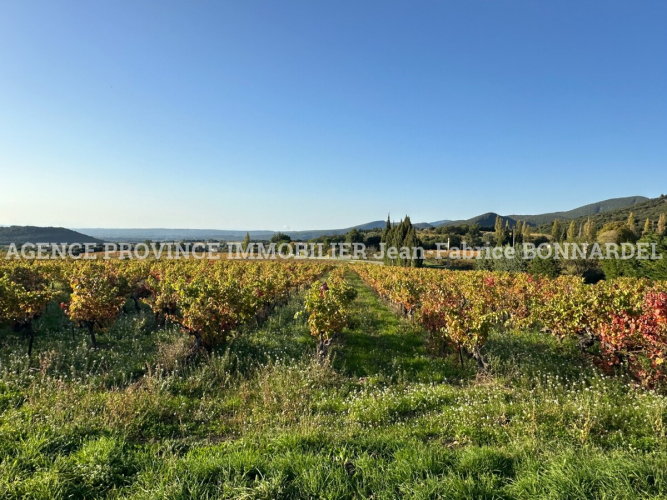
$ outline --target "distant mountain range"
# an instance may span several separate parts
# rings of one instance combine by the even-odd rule
[[[529,225],[537,226],[547,223],[553,223],[554,220],[559,219],[569,220],[608,212],[634,206],[649,201],[649,198],[642,196],[631,196],[633,197],[616,198],[590,204],[567,211],[561,212],[556,212],[538,215],[509,215],[509,217],[514,219],[528,222]]]
[[[0,244],[31,242],[74,243],[127,242],[153,241],[210,240],[240,241],[245,237],[246,231],[240,230],[180,229],[155,228],[131,229],[86,228],[73,230],[63,228],[24,226],[0,227]],[[512,226],[519,220],[526,221],[529,225],[545,229],[557,219],[565,221],[591,218],[600,226],[607,222],[627,219],[628,214],[633,211],[638,222],[648,217],[656,219],[660,212],[667,212],[667,197],[652,199],[641,196],[632,196],[601,201],[566,211],[532,215],[512,215],[500,216]],[[377,220],[367,223],[340,229],[296,231],[285,231],[291,238],[297,240],[306,240],[326,235],[331,236],[345,234],[354,228],[359,230],[382,229],[386,224],[386,220]],[[498,213],[489,212],[464,220],[441,220],[429,223],[418,223],[414,225],[419,228],[466,224],[478,224],[484,228],[493,228]],[[268,230],[248,231],[252,240],[268,240],[277,232]]]
[[[219,240],[234,241],[241,240],[245,237],[246,231],[240,230],[181,229],[154,228],[136,229],[80,228],[75,231],[110,242],[133,242],[149,240],[154,241],[208,240]],[[306,240],[326,236],[344,235],[353,229],[362,230],[383,229],[386,224],[385,219],[340,229],[292,231],[282,231],[295,240]],[[249,230],[248,232],[252,240],[268,240],[278,232],[267,230]],[[416,223],[417,228],[431,227],[430,223]]]
[[[568,211],[556,212],[534,215],[509,215],[501,216],[504,222],[508,221],[510,226],[514,226],[517,221],[524,221],[534,227],[546,224],[552,224],[556,219],[563,220],[571,220],[583,217],[587,217],[599,214],[627,208],[650,201],[649,198],[641,196],[626,197],[610,199],[582,206]],[[493,212],[489,212],[469,219],[463,220],[448,221],[441,224],[432,224],[435,225],[448,225],[477,224],[484,228],[492,228],[498,215]]]
[[[81,228],[76,231],[107,241],[142,241],[146,240],[159,241],[198,240],[242,240],[247,232],[242,230],[233,231],[225,230],[148,228],[144,229],[125,229]],[[610,199],[576,208],[568,211],[550,213],[535,215],[514,215],[502,216],[503,220],[509,221],[512,226],[519,220],[526,221],[529,225],[534,226],[551,223],[556,219],[567,220],[593,215],[631,206],[648,201],[648,198],[640,196]],[[359,230],[382,229],[386,224],[386,220],[377,220],[371,222],[339,229],[294,231],[284,231],[294,240],[306,240],[323,236],[332,236],[345,234],[354,228]],[[441,220],[429,223],[425,222],[414,224],[419,228],[435,227],[444,225],[477,224],[484,228],[490,228],[494,226],[497,213],[490,212],[465,220]],[[277,232],[267,230],[249,231],[251,239],[258,240],[268,240]]]
[[[83,228],[76,231],[110,242],[139,242],[149,240],[153,241],[212,240],[242,240],[247,231],[201,229],[144,228],[132,228],[128,229],[118,228]],[[251,238],[260,240],[263,239],[270,239],[275,232],[268,230],[264,231],[260,230],[258,231],[249,231]]]
[[[447,224],[453,221],[450,220],[439,220],[441,221],[436,221],[428,224],[434,227],[436,227]]]
[[[635,204],[589,215],[582,215],[572,219],[578,224],[584,223],[588,219],[595,223],[596,227],[601,228],[605,223],[626,221],[632,212],[636,222],[639,227],[643,227],[643,223],[646,219],[650,219],[655,224],[662,213],[667,214],[667,196],[663,195],[657,198],[651,199]],[[550,227],[551,223],[545,223],[538,228],[538,230],[547,231]]]
[[[13,226],[0,227],[0,245],[7,245],[14,243],[19,245],[25,243],[53,243],[62,244],[85,243],[102,243],[102,241],[96,238],[68,229],[60,227]]]
[[[140,241],[149,240],[156,241],[201,240],[242,240],[247,232],[242,230],[235,231],[225,230],[148,228],[144,229],[121,229],[83,228],[76,231],[107,241]],[[532,226],[536,226],[552,223],[555,219],[568,220],[604,213],[633,206],[650,201],[649,198],[641,196],[610,199],[590,204],[567,211],[533,215],[513,215],[501,216],[504,221],[508,221],[512,227],[518,220],[525,221]],[[306,240],[326,235],[331,236],[345,234],[354,228],[359,230],[382,229],[386,224],[386,220],[377,220],[371,222],[339,229],[292,231],[284,231],[294,240]],[[477,224],[484,228],[490,228],[494,226],[497,213],[490,212],[465,220],[441,220],[429,223],[425,222],[414,224],[419,228],[436,227],[444,225]],[[277,232],[266,230],[248,231],[252,240],[268,240]]]

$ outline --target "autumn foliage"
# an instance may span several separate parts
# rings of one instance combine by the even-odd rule
[[[667,356],[667,286],[663,282],[629,278],[621,278],[587,286],[579,277],[537,278],[521,273],[505,273],[478,271],[464,272],[421,269],[403,269],[365,265],[355,267],[360,276],[383,297],[411,315],[429,331],[446,343],[475,357],[482,368],[486,364],[481,351],[491,329],[512,330],[536,328],[560,338],[579,337],[582,347],[589,347],[596,343],[600,346],[599,364],[604,367],[623,366],[634,376],[649,384],[666,377],[665,360]]]

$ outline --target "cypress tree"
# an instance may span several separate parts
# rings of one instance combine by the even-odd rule
[[[666,230],[667,222],[666,217],[664,213],[661,213],[658,220],[657,231],[660,236],[664,236],[666,234]]]
[[[399,266],[405,266],[405,260],[401,257],[402,247],[404,246],[408,230],[411,224],[409,219],[406,215],[406,218],[401,220],[396,229],[394,237],[394,246],[398,249],[398,253],[397,262]]]
[[[637,233],[637,230],[634,215],[631,211],[628,217],[626,225],[630,231],[635,234]]]
[[[594,242],[596,238],[597,234],[596,226],[594,222],[589,218],[584,225],[583,234],[586,241],[590,242]]]
[[[571,221],[567,231],[567,240],[572,241],[574,241],[577,235],[577,230],[575,221]]]
[[[402,245],[410,250],[411,254],[409,258],[403,260],[403,265],[411,267],[421,267],[422,261],[416,253],[418,252],[417,248],[421,246],[419,241],[417,237],[415,228],[410,224],[404,241]]]
[[[651,229],[651,223],[649,218],[647,218],[644,225],[643,232],[643,233],[641,234],[646,235],[652,232]]]
[[[528,242],[530,240],[531,234],[531,230],[530,226],[526,223],[524,221],[524,225],[522,231],[522,238],[524,242]]]
[[[522,243],[523,239],[523,230],[524,224],[523,222],[519,220],[515,225],[513,229],[513,241],[518,244]]]
[[[246,234],[242,244],[242,248],[243,252],[247,252],[250,242],[250,239],[249,232],[246,232]]]
[[[503,246],[505,241],[505,231],[503,225],[503,220],[501,216],[497,215],[494,226],[495,232],[494,240],[495,239],[496,246]]]
[[[555,219],[552,228],[551,237],[552,235],[552,242],[557,242],[561,241],[562,237],[562,226],[559,220]]]
[[[411,223],[410,219],[407,215],[400,223],[385,230],[386,235],[385,237],[386,243],[384,260],[386,264],[407,267],[421,267],[424,259],[412,257],[421,257],[413,254],[418,252],[417,248],[423,245],[417,236],[416,230]],[[397,257],[390,259],[386,252],[391,248],[396,248],[398,253]],[[404,255],[406,247],[409,250],[410,254],[406,259]]]

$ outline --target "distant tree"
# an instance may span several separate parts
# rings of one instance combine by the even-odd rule
[[[503,243],[503,221],[500,215],[496,215],[496,222],[494,226],[495,231],[494,238],[496,242],[496,246],[501,246]]]
[[[538,235],[540,236],[534,236],[532,239],[532,243],[537,247],[541,246],[540,245],[549,243],[549,240],[547,236],[543,235]]]
[[[647,235],[651,233],[652,231],[651,223],[649,218],[647,218],[645,222],[644,227],[642,233],[642,235]]]
[[[567,231],[567,240],[572,241],[576,240],[577,234],[577,229],[575,221],[571,221]]]
[[[247,252],[248,248],[250,244],[250,239],[249,232],[246,232],[246,234],[242,244],[242,248],[243,252]]]
[[[389,265],[393,265],[405,267],[421,267],[423,263],[423,259],[421,255],[417,255],[422,244],[418,237],[409,217],[407,215],[400,223],[385,230],[383,234],[383,241],[386,245],[385,250],[385,263]],[[391,249],[395,249],[398,255],[394,257],[390,257],[386,252]]]
[[[500,247],[504,245],[506,237],[505,228],[502,217],[497,214],[494,227],[495,231],[494,238],[496,246]]]
[[[522,240],[525,242],[529,242],[531,238],[531,228],[525,221],[522,230]]]
[[[292,238],[288,235],[281,232],[278,232],[273,235],[270,240],[271,243],[275,243],[278,245],[285,243],[290,243]]]
[[[551,234],[553,243],[554,242],[558,242],[562,240],[562,234],[563,230],[560,221],[556,219],[553,224]]]
[[[447,234],[447,236],[446,241],[438,241],[441,243],[448,243],[450,248],[456,247],[459,248],[461,247],[463,240],[463,238],[457,234]],[[467,241],[466,242],[466,246],[471,246],[473,245],[469,245]]]
[[[359,231],[355,228],[352,228],[346,235],[346,242],[351,244],[356,243],[363,243],[364,239],[364,235]]]
[[[595,241],[597,234],[596,226],[594,221],[589,218],[584,225],[583,230],[583,236],[586,241],[591,243]]]
[[[521,229],[521,238],[522,242],[526,242],[527,241],[526,236],[528,236],[529,230],[529,226],[527,222],[528,221],[524,221],[522,226]]]
[[[597,234],[597,242],[605,244],[608,243],[618,243],[619,237],[618,231],[613,229],[607,230],[603,229]]]
[[[500,258],[489,259],[491,260],[490,270],[496,271],[507,272],[525,272],[527,268],[527,262],[525,259],[517,257],[508,257],[503,254]]]
[[[389,244],[389,239],[391,236],[392,230],[392,226],[390,218],[390,214],[388,214],[388,215],[385,227],[382,233],[381,242],[381,243],[385,243],[386,246],[390,245]]]
[[[637,233],[637,229],[633,212],[630,212],[626,224],[627,228],[633,233],[635,234]]]
[[[604,225],[598,234],[597,238],[600,243],[619,243],[630,242],[634,243],[637,239],[636,235],[627,225],[627,223],[619,222],[612,222]]]
[[[381,235],[376,233],[377,234],[368,235],[364,237],[364,239],[363,243],[368,247],[377,247],[381,242]]]
[[[661,236],[665,236],[666,233],[667,219],[664,213],[661,213],[658,220],[657,230],[657,234]]]
[[[474,224],[469,226],[466,234],[465,235],[465,241],[468,247],[475,247],[480,246],[482,242],[481,239],[481,229],[478,224]]]
[[[512,231],[512,237],[513,243],[517,244],[521,244],[523,241],[523,222],[519,220],[515,225]]]
[[[542,276],[553,278],[557,277],[560,273],[558,262],[552,255],[548,258],[537,257],[529,261],[527,268],[527,272],[532,275],[537,277]]]

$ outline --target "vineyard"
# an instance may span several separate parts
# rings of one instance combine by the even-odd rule
[[[587,286],[577,277],[535,278],[523,273],[461,272],[361,264],[337,265],[319,261],[115,261],[0,261],[0,498],[643,498],[667,496],[667,405],[664,361],[667,354],[667,287],[662,282],[622,278]]]
[[[664,380],[667,355],[667,286],[664,282],[627,278],[600,282],[594,285],[585,285],[582,278],[565,276],[555,278],[534,278],[526,273],[446,272],[423,269],[358,266],[357,270],[364,280],[383,297],[420,322],[425,329],[441,339],[443,343],[474,356],[481,368],[488,368],[481,350],[492,329],[504,331],[540,329],[559,338],[576,337],[583,349],[599,344],[600,356],[597,364],[606,369],[623,365],[632,375],[649,384]]]
[[[140,301],[148,305],[159,325],[169,321],[179,325],[183,332],[193,336],[195,351],[203,347],[209,349],[225,341],[231,330],[249,320],[264,315],[276,304],[287,299],[290,293],[311,284],[315,279],[327,271],[329,266],[322,264],[297,264],[176,261],[126,262],[120,261],[96,262],[61,261],[48,263],[24,262],[0,264],[0,324],[11,324],[14,330],[24,332],[29,339],[28,356],[32,354],[34,335],[32,325],[45,311],[50,302],[57,301],[72,324],[89,332],[91,347],[97,347],[96,332],[105,332],[117,318],[127,301],[131,300],[136,311],[140,310]]]

